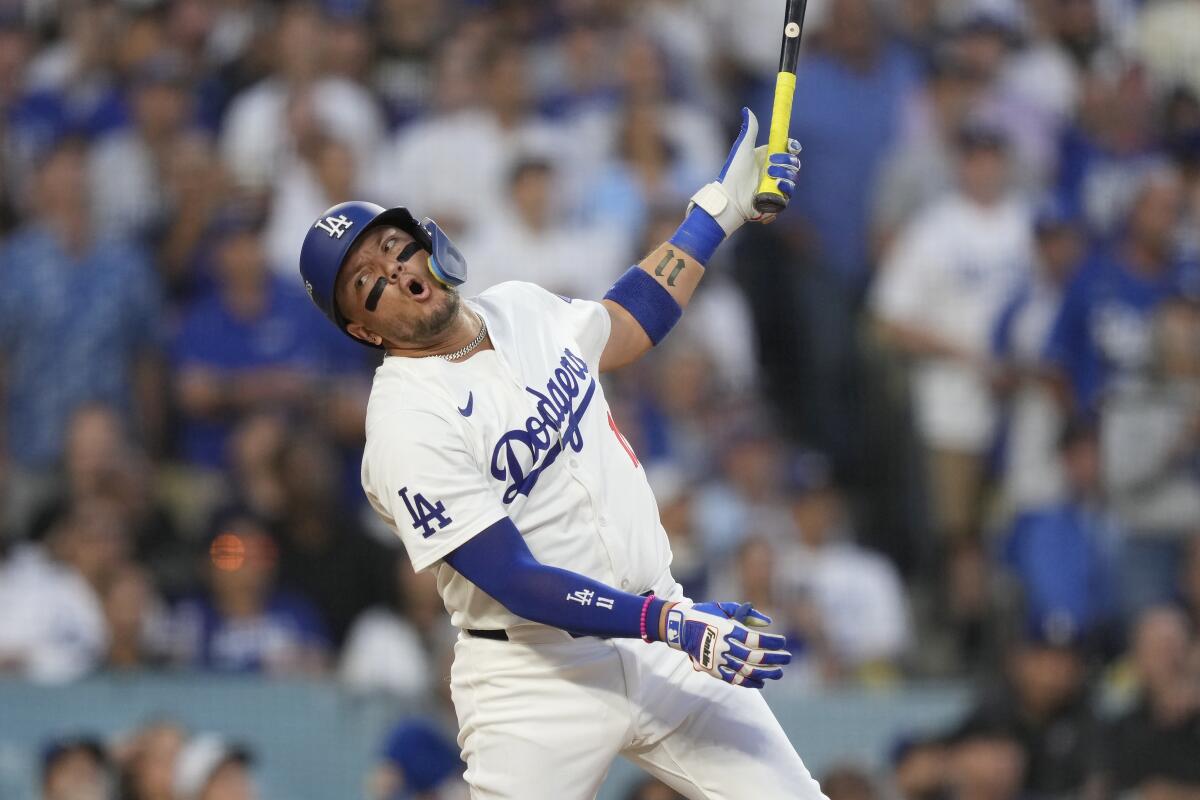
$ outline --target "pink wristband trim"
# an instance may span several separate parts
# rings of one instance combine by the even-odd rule
[[[652,601],[655,599],[655,595],[651,594],[646,597],[641,611],[640,618],[640,632],[642,640],[648,643],[652,642],[647,633],[647,613]]]

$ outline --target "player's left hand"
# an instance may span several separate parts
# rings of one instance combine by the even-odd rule
[[[765,223],[772,221],[776,215],[761,213],[755,209],[754,201],[763,172],[779,181],[778,185],[787,203],[794,191],[800,164],[798,156],[802,148],[796,140],[788,139],[788,153],[769,154],[767,145],[755,147],[759,126],[755,113],[743,107],[741,128],[717,179],[703,187],[692,196],[689,212],[694,205],[702,208],[718,223],[727,236],[731,234],[747,221]]]
[[[671,606],[667,612],[664,641],[671,647],[689,654],[695,668],[732,684],[752,688],[762,688],[765,680],[776,680],[783,676],[782,666],[791,662],[791,654],[785,649],[786,641],[783,636],[758,632],[750,629],[767,626],[771,621],[769,617],[753,609],[750,603],[718,602],[694,604],[684,601]]]

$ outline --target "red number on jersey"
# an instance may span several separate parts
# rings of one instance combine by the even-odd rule
[[[631,459],[635,467],[639,466],[638,460],[634,451],[620,431],[610,411],[607,418],[609,426],[620,443]]]

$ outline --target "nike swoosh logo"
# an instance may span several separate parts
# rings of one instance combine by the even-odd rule
[[[470,417],[473,411],[473,392],[470,392],[465,406],[457,409],[463,417]]]

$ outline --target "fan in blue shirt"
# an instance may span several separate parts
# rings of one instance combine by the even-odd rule
[[[136,379],[161,344],[160,322],[161,302],[157,278],[147,257],[134,243],[107,235],[91,226],[86,189],[82,141],[62,140],[41,157],[35,175],[31,219],[0,246],[0,381],[3,385],[7,451],[16,464],[33,472],[53,468],[60,459],[70,416],[83,405],[99,403],[119,410],[128,419],[141,421],[132,429],[144,433],[155,409],[144,407],[135,396]]]
[[[1152,361],[1154,314],[1163,302],[1181,291],[1195,265],[1180,261],[1174,245],[1182,204],[1182,188],[1176,173],[1166,170],[1149,175],[1139,190],[1125,226],[1125,233],[1118,243],[1095,254],[1067,288],[1047,346],[1047,360],[1058,367],[1066,379],[1074,407],[1084,410],[1095,409],[1105,392],[1116,385],[1142,380]]]
[[[170,352],[176,371],[176,389],[184,419],[180,445],[184,459],[201,466],[219,468],[224,465],[226,440],[238,421],[259,409],[279,413],[309,410],[340,377],[364,367],[363,352],[338,334],[314,336],[313,331],[324,331],[325,327],[312,324],[314,311],[300,289],[284,283],[269,271],[259,233],[261,219],[251,212],[231,208],[222,214],[213,233],[217,287],[187,307]]]

